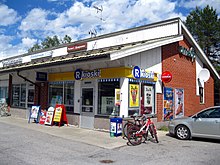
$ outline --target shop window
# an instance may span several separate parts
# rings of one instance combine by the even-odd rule
[[[204,103],[204,88],[203,87],[199,87],[199,91],[200,101],[201,104]]]
[[[26,84],[16,84],[12,85],[12,106],[17,107],[21,107],[25,108],[26,98]]]
[[[67,113],[73,113],[74,111],[74,82],[70,81],[71,82],[67,82],[63,81],[64,82],[51,82],[49,85],[49,102],[50,106],[56,107],[54,106],[57,104],[64,104],[66,108]]]
[[[8,96],[8,87],[0,87],[0,98],[7,98]]]
[[[28,107],[32,107],[34,104],[34,89],[28,89]]]
[[[103,115],[111,115],[115,106],[115,89],[119,89],[120,87],[120,83],[118,78],[117,80],[119,81],[112,81],[115,79],[110,79],[103,82],[99,82],[98,85],[98,114]],[[117,113],[119,113],[118,111]]]
[[[141,87],[141,114],[153,114],[155,113],[154,100],[155,100],[154,95],[155,97],[154,91],[155,93],[154,88],[154,86],[146,84],[143,84],[142,82]]]

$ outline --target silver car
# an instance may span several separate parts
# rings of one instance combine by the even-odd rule
[[[220,106],[213,106],[215,107],[210,107],[203,110],[190,117],[178,118],[174,119],[170,121],[168,126],[169,130],[170,135],[174,135],[179,139],[183,139],[181,140],[189,139],[193,137],[211,138],[214,139],[220,139]]]

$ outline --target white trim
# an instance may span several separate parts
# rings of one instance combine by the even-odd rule
[[[178,37],[174,37],[170,39],[166,39],[161,41],[159,41],[149,44],[150,43],[146,43],[142,45],[128,49],[123,50],[111,53],[110,55],[110,59],[113,60],[115,60],[125,57],[138,53],[149,50],[155,48],[165,45],[175,42],[177,42],[183,40],[183,36],[176,36]]]

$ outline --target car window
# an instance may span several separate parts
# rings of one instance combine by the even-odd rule
[[[220,118],[220,108],[216,108],[215,110],[214,108],[214,112],[213,110],[209,115],[210,118]]]
[[[216,118],[216,116],[218,116],[220,112],[218,108],[214,108],[210,109],[203,111],[199,113],[198,113],[197,117],[202,118]]]

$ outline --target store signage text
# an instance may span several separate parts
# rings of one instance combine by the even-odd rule
[[[91,78],[100,77],[101,75],[101,71],[99,69],[90,71],[84,71],[80,69],[78,69],[74,72],[74,76],[76,80],[84,79],[87,78]]]
[[[141,69],[137,66],[135,66],[133,70],[133,74],[134,78],[138,78],[136,79],[143,78],[154,79],[154,72],[152,71],[148,72],[148,71],[145,70],[147,69]]]
[[[168,71],[166,71],[162,73],[161,78],[162,82],[168,83],[169,82],[172,80],[172,74]]]
[[[87,43],[80,43],[82,44],[78,44],[70,46],[67,47],[67,52],[71,52],[80,50],[84,50],[87,49]]]
[[[36,72],[36,80],[39,81],[47,81],[47,73],[43,72]]]
[[[188,49],[182,46],[179,46],[179,50],[178,48],[179,52],[180,53],[184,55],[192,58],[195,59],[196,55],[196,54],[193,48],[191,47],[188,51]]]
[[[49,51],[41,53],[31,55],[30,58],[31,60],[41,58],[52,56],[52,51]]]
[[[2,61],[3,67],[11,66],[21,64],[22,62],[22,58],[20,57],[21,58],[17,58],[9,60]]]

